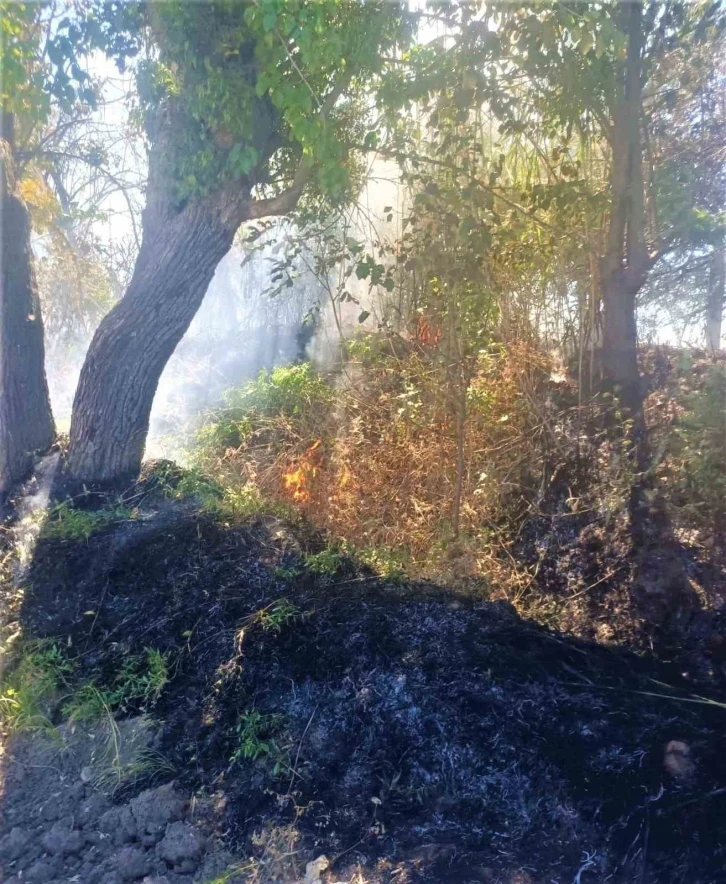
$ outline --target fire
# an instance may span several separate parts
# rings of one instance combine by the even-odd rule
[[[442,336],[441,329],[436,325],[430,322],[423,316],[419,316],[417,324],[416,335],[417,340],[423,345],[431,347],[436,347],[441,340]]]
[[[322,462],[322,453],[319,449],[322,445],[322,440],[318,439],[305,452],[298,460],[296,464],[291,465],[290,470],[283,475],[285,489],[290,493],[293,500],[297,502],[306,502],[310,500],[310,490],[309,485],[311,481],[317,474]]]

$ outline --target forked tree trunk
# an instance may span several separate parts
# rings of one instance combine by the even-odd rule
[[[84,363],[74,401],[68,463],[70,486],[83,484],[116,488],[135,478],[140,470],[153,400],[162,371],[199,308],[217,266],[230,249],[239,222],[224,220],[224,212],[213,200],[192,204],[176,215],[154,211],[153,199],[145,217],[143,242],[131,282],[124,297],[100,323]]]
[[[723,312],[726,301],[726,249],[723,244],[713,252],[709,278],[709,291],[706,312],[706,346],[712,352],[718,351],[721,346]]]
[[[30,470],[34,455],[49,448],[53,442],[55,435],[44,365],[44,336],[30,240],[31,227],[28,209],[15,190],[12,144],[12,117],[3,113],[0,153],[1,200],[0,215],[2,273],[0,287],[0,499]]]

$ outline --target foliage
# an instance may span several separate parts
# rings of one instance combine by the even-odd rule
[[[708,367],[701,377],[699,387],[686,394],[682,402],[682,412],[678,417],[670,441],[670,453],[675,460],[675,499],[690,516],[691,520],[706,532],[711,531],[722,534],[726,528],[724,521],[724,500],[726,496],[726,366],[718,364]]]
[[[108,686],[95,680],[79,682],[76,664],[57,643],[46,640],[25,643],[0,686],[0,721],[10,731],[45,729],[52,730],[52,720],[59,705],[62,716],[72,721],[95,722],[106,718],[112,720],[113,714],[127,712],[131,706],[145,710],[155,705],[169,677],[168,660],[166,655],[153,648],[146,648],[142,655],[126,657],[112,685]]]
[[[288,599],[282,598],[257,612],[255,619],[264,631],[272,631],[278,633],[282,631],[283,627],[287,626],[301,618],[302,613],[299,607],[289,601]]]
[[[271,772],[274,777],[290,767],[289,751],[279,744],[279,736],[285,720],[283,715],[264,713],[254,709],[240,715],[238,723],[235,727],[236,745],[230,759],[230,765],[240,764],[244,761],[261,761],[266,766],[271,766]]]
[[[332,400],[332,391],[308,362],[298,365],[279,367],[270,372],[263,370],[256,379],[243,387],[228,393],[223,407],[209,414],[197,434],[194,451],[202,464],[227,449],[238,448],[276,423],[289,423],[292,433],[309,433]]]
[[[127,521],[136,518],[136,512],[121,503],[112,504],[97,510],[78,509],[68,502],[63,502],[51,508],[42,527],[43,536],[49,538],[73,541],[87,540],[92,535],[103,530],[120,521]]]
[[[119,9],[110,3],[100,3],[96,16],[90,18],[86,27],[92,41],[120,59],[138,54],[145,38],[152,35],[158,52],[139,67],[139,93],[152,131],[159,106],[173,107],[177,119],[168,164],[179,198],[202,195],[236,181],[248,188],[256,183],[289,179],[301,156],[313,167],[320,191],[340,198],[348,186],[347,158],[349,123],[344,106],[333,108],[337,95],[352,97],[363,84],[370,87],[385,63],[386,52],[410,36],[409,18],[399,4],[384,2],[357,3],[350,0],[323,0],[314,4],[288,0],[265,0],[248,4],[216,0],[212,3],[127,4]]]
[[[393,582],[403,581],[407,575],[407,568],[409,564],[408,557],[405,549],[397,549],[386,547],[377,547],[373,546],[354,551],[355,558],[386,580]]]
[[[328,546],[317,553],[304,554],[303,561],[305,569],[311,573],[320,575],[333,576],[343,568],[346,558],[346,554],[340,549],[332,546]]]
[[[151,477],[160,487],[165,497],[176,500],[182,500],[188,497],[194,498],[201,503],[204,508],[212,509],[218,507],[224,496],[224,490],[221,486],[206,475],[199,468],[183,469],[168,461],[162,461],[154,466]]]
[[[327,533],[331,542],[320,552],[305,555],[300,563],[303,570],[326,576],[336,575],[350,558],[361,561],[390,579],[403,573],[442,573],[448,561],[434,563],[433,549],[442,538],[451,537],[450,508],[455,489],[456,443],[449,406],[450,391],[441,388],[440,357],[435,346],[424,346],[400,337],[360,336],[352,347],[345,383],[338,379],[316,398],[316,420],[309,425],[303,408],[295,420],[265,420],[263,433],[247,411],[233,415],[253,429],[236,449],[215,449],[205,444],[198,456],[225,489],[226,500],[239,493],[272,501],[304,516]],[[460,558],[455,567],[476,574],[486,559],[489,537],[483,525],[523,513],[540,480],[541,453],[534,442],[542,432],[540,416],[531,400],[546,376],[549,361],[530,347],[494,345],[478,353],[469,387],[468,420],[465,431],[462,529],[476,539],[473,554]],[[327,443],[311,449],[320,435]]]
[[[62,707],[63,715],[72,721],[93,722],[114,714],[127,712],[132,707],[145,711],[151,708],[158,700],[169,678],[168,659],[166,655],[153,648],[145,648],[143,655],[132,655],[125,658],[120,670],[111,686],[106,686],[94,681],[86,683],[75,689]]]
[[[10,732],[43,729],[51,729],[51,715],[60,692],[68,687],[73,671],[73,665],[57,644],[49,641],[40,641],[27,644],[19,655],[19,659],[2,681],[0,688],[0,721]]]

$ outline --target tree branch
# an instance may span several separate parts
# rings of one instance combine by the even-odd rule
[[[276,196],[268,198],[246,201],[242,207],[243,220],[251,220],[269,216],[286,214],[294,209],[303,193],[306,186],[310,179],[313,169],[312,161],[308,157],[302,156],[292,182],[286,190]],[[324,122],[336,103],[350,83],[353,75],[349,73],[344,76],[339,83],[332,88],[323,102],[318,115]]]

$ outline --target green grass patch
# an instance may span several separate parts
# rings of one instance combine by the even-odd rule
[[[15,665],[11,666],[0,684],[0,723],[10,732],[52,729],[51,717],[59,696],[69,688],[74,667],[57,644],[49,641],[38,641],[26,644]]]
[[[82,685],[73,691],[62,707],[63,716],[70,720],[89,723],[119,712],[126,712],[132,706],[147,712],[156,703],[169,679],[168,657],[154,648],[146,648],[142,654],[130,656],[124,660],[121,669],[114,682],[107,686],[92,681]]]
[[[136,708],[146,712],[156,703],[169,679],[168,657],[154,648],[146,648],[142,654],[126,657],[113,683],[107,685],[95,680],[79,680],[74,662],[57,642],[45,640],[26,643],[0,684],[0,722],[7,731],[53,730],[53,721],[59,710],[62,718],[72,721],[90,723]]]
[[[301,619],[303,614],[300,608],[292,603],[287,599],[283,598],[276,601],[256,613],[255,620],[262,628],[265,631],[281,632],[283,628]]]
[[[73,507],[70,502],[64,502],[50,508],[41,530],[41,537],[77,541],[87,540],[92,535],[107,528],[116,523],[135,519],[137,514],[135,510],[129,508],[119,503],[95,510],[78,509]]]

